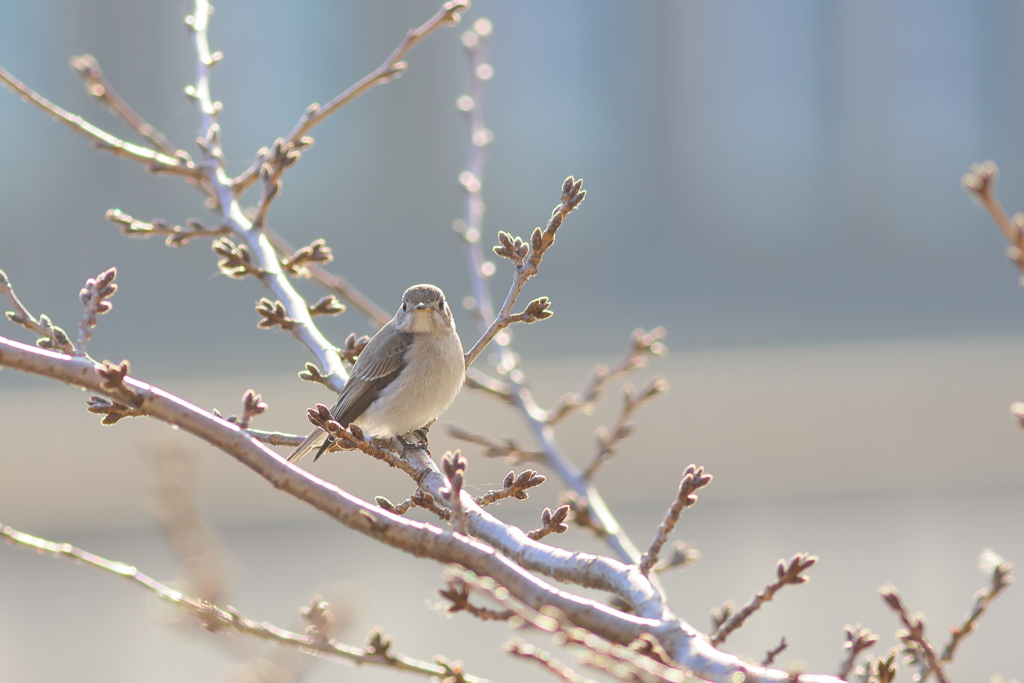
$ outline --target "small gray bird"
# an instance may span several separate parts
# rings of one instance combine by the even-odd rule
[[[392,319],[370,340],[352,368],[351,375],[330,412],[344,428],[355,422],[368,436],[387,437],[399,436],[427,426],[450,405],[463,385],[465,377],[464,353],[452,316],[441,289],[433,285],[422,284],[409,287],[404,293],[401,307]],[[315,459],[327,448],[326,433],[316,428],[289,457],[288,461],[297,461],[315,447],[320,446]]]

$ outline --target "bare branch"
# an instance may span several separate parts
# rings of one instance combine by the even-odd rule
[[[906,629],[898,631],[896,635],[912,652],[916,652],[918,658],[928,669],[920,675],[923,682],[929,672],[933,672],[941,683],[947,683],[943,665],[931,644],[924,635],[925,624],[921,614],[910,615],[897,589],[890,584],[881,588],[880,593],[887,605],[897,614]]]
[[[958,646],[962,639],[974,631],[977,627],[978,621],[992,601],[1006,588],[1012,584],[1014,580],[1010,573],[1013,568],[1012,563],[1007,562],[990,550],[986,550],[982,555],[982,562],[992,564],[992,573],[989,587],[978,591],[975,595],[971,608],[960,626],[951,628],[951,638],[943,650],[940,660],[944,663],[948,663],[952,661]]]
[[[858,626],[845,625],[845,641],[843,647],[847,654],[840,666],[837,676],[842,679],[847,681],[856,664],[856,660],[860,653],[874,645],[880,639],[877,634],[872,633],[870,629]]]
[[[207,0],[196,0],[194,14],[186,17],[186,24],[192,29],[197,55],[196,82],[185,90],[197,105],[201,119],[198,141],[203,152],[202,174],[212,189],[220,210],[222,221],[244,243],[237,245],[223,237],[215,243],[215,249],[222,257],[222,267],[232,277],[255,274],[281,303],[289,320],[293,321],[291,332],[315,356],[318,366],[326,370],[325,380],[333,390],[340,391],[347,379],[347,373],[334,349],[313,322],[306,302],[296,291],[283,270],[275,249],[262,230],[255,228],[240,208],[234,189],[225,171],[217,118],[222,108],[219,102],[214,102],[210,94],[209,77],[211,68],[223,55],[210,52],[207,34],[208,23],[212,10]]]
[[[765,667],[770,666],[774,661],[776,657],[788,647],[788,643],[783,635],[780,641],[779,645],[767,652],[765,657],[760,664]]]
[[[649,548],[642,557],[639,563],[640,571],[647,576],[657,561],[661,549],[674,528],[683,510],[695,504],[697,500],[695,492],[711,482],[712,476],[704,473],[703,467],[697,467],[691,463],[684,471],[676,499],[665,515]]]
[[[475,345],[466,354],[466,367],[470,366],[497,334],[510,324],[517,321],[530,322],[549,317],[547,298],[534,300],[522,314],[511,315],[511,309],[527,281],[537,274],[543,256],[553,243],[558,229],[569,212],[578,207],[585,197],[586,191],[582,189],[582,179],[577,181],[570,175],[563,183],[560,205],[556,206],[544,229],[536,228],[528,245],[518,238],[514,242],[507,233],[499,233],[500,246],[494,248],[495,253],[512,260],[516,268],[511,288],[497,316]]]
[[[251,429],[247,429],[246,433],[263,443],[275,446],[285,446],[294,447],[300,445],[305,438],[304,436],[285,433]]]
[[[583,468],[583,476],[589,479],[593,477],[599,467],[613,455],[620,442],[633,433],[635,426],[626,423],[638,408],[647,403],[652,399],[668,390],[668,382],[659,376],[652,379],[637,392],[631,385],[627,385],[624,390],[621,410],[614,426],[611,430],[602,427],[596,431],[597,448],[589,463]]]
[[[482,454],[487,457],[507,457],[513,465],[525,462],[545,462],[544,453],[527,451],[518,446],[512,438],[506,438],[500,441],[484,435],[469,431],[457,425],[449,423],[445,427],[451,437],[486,447]]]
[[[658,593],[636,567],[586,553],[572,553],[533,541],[520,531],[491,517],[464,492],[461,501],[467,512],[470,532],[490,545],[419,522],[395,516],[297,468],[238,428],[154,387],[123,375],[118,385],[111,381],[112,368],[97,366],[86,359],[70,357],[0,338],[0,366],[40,375],[104,394],[129,392],[137,398],[136,406],[158,420],[173,424],[224,451],[267,479],[272,485],[304,501],[344,525],[386,545],[445,564],[458,563],[479,575],[492,577],[520,601],[536,609],[547,604],[558,609],[575,624],[611,642],[630,643],[646,632],[656,637],[673,660],[692,670],[697,677],[724,682],[738,672],[766,681],[786,681],[787,672],[751,667],[733,656],[713,649],[698,633],[671,612]],[[636,614],[626,614],[552,586],[529,572],[534,570],[556,579],[617,594],[629,603]],[[424,491],[438,499],[438,491],[448,484],[427,452],[410,447],[404,457]],[[806,683],[836,682],[834,677],[804,675]]]
[[[499,380],[490,377],[476,368],[467,368],[466,375],[466,382],[465,386],[469,388],[482,391],[504,402],[515,405],[515,400],[513,394],[505,384]]]
[[[388,322],[392,316],[381,308],[357,289],[340,276],[329,272],[315,263],[305,265],[305,269],[308,277],[322,287],[335,294],[354,307],[364,315],[379,328]],[[275,232],[264,225],[263,232],[278,253],[286,257],[292,255],[296,250],[284,239]]]
[[[788,566],[784,560],[779,560],[776,569],[777,577],[776,581],[768,585],[761,591],[746,605],[740,611],[733,614],[719,626],[711,636],[712,645],[720,645],[734,631],[743,625],[746,619],[755,612],[766,602],[771,600],[776,592],[786,585],[799,585],[805,583],[810,579],[802,573],[817,563],[818,557],[797,552],[791,559]]]
[[[215,237],[231,234],[231,229],[226,225],[222,225],[216,228],[209,228],[196,219],[188,219],[185,227],[170,224],[160,219],[155,219],[149,223],[138,220],[116,208],[106,212],[106,219],[119,226],[121,233],[127,236],[146,238],[152,236],[166,236],[165,244],[171,247],[178,247],[186,245],[189,241],[196,238]]]
[[[315,103],[309,106],[297,125],[282,142],[284,147],[298,143],[314,127],[352,101],[375,86],[384,83],[401,74],[407,68],[407,64],[401,61],[410,50],[423,39],[443,25],[456,25],[460,19],[460,13],[469,8],[469,2],[456,0],[446,3],[438,13],[420,27],[409,31],[402,42],[380,67],[322,107]],[[264,160],[263,156],[258,156],[255,163],[239,176],[230,182],[237,196],[241,196],[259,176]]]
[[[122,120],[150,143],[153,148],[170,157],[176,156],[178,151],[161,132],[148,123],[122,99],[105,78],[96,59],[90,54],[84,54],[70,59],[70,65],[82,78],[89,94],[116,116]]]
[[[569,505],[562,505],[553,511],[546,506],[542,512],[541,519],[541,527],[527,533],[528,537],[534,540],[539,540],[550,534],[560,534],[567,531],[568,527],[564,522],[568,517],[571,509]]]
[[[509,472],[503,480],[503,488],[498,490],[492,490],[474,499],[479,506],[486,506],[507,498],[513,497],[519,500],[524,500],[529,497],[528,490],[545,482],[547,478],[533,470],[527,469],[516,476],[514,472]]]
[[[664,558],[658,561],[652,568],[652,572],[662,572],[677,568],[684,568],[694,563],[700,559],[701,555],[700,551],[686,543],[682,541],[675,541],[672,546],[672,552],[668,558]]]
[[[147,170],[153,173],[165,173],[182,176],[193,182],[200,182],[199,170],[185,152],[178,152],[173,156],[161,152],[157,152],[125,141],[95,126],[78,116],[66,111],[52,103],[22,83],[5,70],[0,67],[0,83],[24,100],[32,104],[57,121],[94,142],[95,148],[144,164]]]
[[[323,637],[326,603],[303,609],[304,617],[313,622],[306,636],[282,629],[265,622],[257,622],[246,617],[232,607],[222,608],[204,599],[189,597],[155,580],[126,564],[105,559],[65,543],[59,544],[16,531],[10,527],[0,525],[0,535],[12,543],[71,558],[78,562],[93,566],[115,575],[123,577],[145,588],[163,600],[181,608],[200,621],[210,631],[230,630],[262,639],[363,665],[376,665],[431,676],[443,676],[447,673],[444,667],[389,653],[390,638],[383,637],[376,631],[371,635],[368,649],[361,649]],[[466,682],[486,683],[485,679],[464,675]]]
[[[600,399],[603,390],[613,382],[647,366],[649,356],[663,356],[666,352],[666,346],[659,341],[665,336],[665,329],[660,326],[649,331],[638,329],[633,332],[631,348],[621,362],[610,370],[604,365],[597,366],[593,371],[586,387],[576,394],[567,394],[560,399],[557,405],[546,413],[546,421],[551,424],[555,424],[583,406],[591,404]]]
[[[323,430],[328,436],[330,443],[327,450],[359,450],[408,474],[415,479],[419,472],[403,459],[399,454],[381,446],[378,442],[366,440],[362,431],[356,424],[351,424],[347,429],[335,420],[328,407],[319,403],[313,408],[307,409],[307,419],[315,426]]]
[[[74,344],[63,329],[54,325],[46,315],[42,315],[37,319],[28,311],[18,298],[15,293],[8,277],[4,271],[0,270],[0,295],[4,296],[11,304],[15,310],[6,313],[6,317],[12,322],[40,335],[36,343],[41,348],[52,349],[68,355],[74,355],[76,351]]]
[[[444,608],[446,612],[452,614],[464,611],[484,621],[506,621],[514,616],[514,612],[508,609],[499,611],[474,605],[469,601],[469,589],[466,583],[460,580],[449,580],[446,589],[439,590],[439,594],[451,603]]]

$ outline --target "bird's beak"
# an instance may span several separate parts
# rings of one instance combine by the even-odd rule
[[[430,306],[428,304],[424,303],[420,303],[415,306],[413,310],[416,311],[426,310],[430,310]]]

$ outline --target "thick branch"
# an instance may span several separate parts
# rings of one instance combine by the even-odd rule
[[[0,366],[40,375],[114,397],[129,393],[142,411],[169,424],[176,425],[239,460],[277,488],[291,494],[352,529],[378,541],[418,557],[426,557],[442,563],[458,563],[479,574],[492,577],[520,601],[536,609],[548,604],[560,610],[574,623],[612,642],[629,643],[645,632],[657,637],[671,657],[705,679],[724,682],[737,672],[745,673],[747,683],[787,680],[787,672],[750,667],[732,656],[713,649],[702,636],[677,618],[657,599],[657,594],[636,567],[625,566],[608,559],[570,553],[528,540],[523,532],[498,522],[481,510],[468,494],[462,493],[472,533],[488,534],[496,546],[500,540],[509,547],[520,546],[523,560],[539,563],[546,557],[552,563],[570,560],[602,586],[629,597],[628,601],[653,617],[629,615],[555,588],[525,570],[490,547],[472,539],[391,514],[293,466],[237,427],[150,385],[126,376],[113,386],[107,371],[84,358],[73,358],[0,338]],[[424,477],[424,488],[447,484],[430,460],[434,474]],[[804,682],[837,681],[831,677],[804,675]]]
[[[296,291],[283,270],[275,250],[263,231],[255,229],[240,208],[230,181],[225,172],[217,119],[221,105],[212,101],[209,85],[209,70],[221,56],[210,52],[207,35],[208,20],[212,10],[207,0],[196,0],[195,14],[185,20],[193,30],[197,56],[196,84],[188,89],[201,115],[201,122],[199,139],[204,155],[202,174],[214,189],[219,203],[223,223],[245,242],[255,267],[262,272],[261,281],[280,301],[289,320],[294,321],[290,331],[314,355],[320,368],[325,369],[328,386],[339,392],[348,376],[337,353],[312,320],[307,303]]]

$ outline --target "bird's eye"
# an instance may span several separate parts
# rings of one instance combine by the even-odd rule
[[[403,302],[402,306],[402,310],[403,312],[407,312],[407,303]]]
[[[443,300],[442,299],[439,303],[439,309],[442,313],[445,309],[445,301]]]

